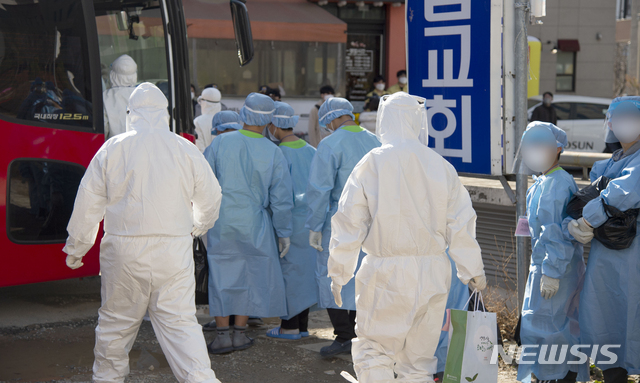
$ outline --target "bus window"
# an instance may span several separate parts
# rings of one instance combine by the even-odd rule
[[[4,52],[0,60],[0,117],[14,122],[35,121],[39,123],[60,125],[80,129],[93,127],[90,75],[86,31],[82,2],[75,0],[44,1],[30,0],[16,2],[15,0],[0,0],[0,46]]]
[[[14,161],[9,165],[8,188],[7,221],[7,233],[12,242],[23,243],[41,243],[64,242],[68,236],[66,228],[71,215],[78,187],[85,171],[84,167],[75,163],[37,159],[22,158]]]
[[[161,11],[157,5],[153,8],[144,8],[144,5],[154,3],[124,3],[118,2],[99,3],[96,7],[96,18],[102,74],[105,130],[106,139],[126,131],[126,112],[129,97],[137,84],[150,81],[161,89],[169,101],[169,111],[171,111],[171,98],[169,92],[169,81],[167,59],[167,51],[165,43],[165,31]]]

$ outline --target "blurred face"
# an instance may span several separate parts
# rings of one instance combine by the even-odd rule
[[[386,84],[384,80],[380,80],[380,81],[374,83],[375,88],[380,91],[382,91],[386,88]]]
[[[640,135],[640,120],[638,114],[632,113],[622,113],[613,117],[611,123],[611,129],[618,140],[622,143],[631,143],[637,141]]]
[[[533,143],[522,147],[522,160],[527,167],[535,172],[545,172],[552,167],[556,160],[560,149],[554,146],[542,144]]]
[[[543,99],[543,102],[545,106],[551,106],[551,105],[553,101],[553,97],[549,95],[545,95]]]

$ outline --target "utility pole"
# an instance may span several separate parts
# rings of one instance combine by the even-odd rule
[[[519,144],[527,125],[527,88],[529,75],[528,64],[528,42],[527,25],[529,21],[529,0],[515,0],[514,24],[515,48],[515,79],[514,104],[515,126],[515,141]],[[528,276],[528,264],[527,259],[528,249],[526,248],[527,242],[525,237],[517,236],[516,241],[517,269],[518,309],[522,307],[526,283]],[[528,176],[518,170],[516,176],[516,219],[522,216],[526,216],[526,194],[528,187]],[[505,24],[505,28],[511,27]]]

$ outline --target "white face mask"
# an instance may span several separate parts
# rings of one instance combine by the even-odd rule
[[[399,78],[399,83],[402,84],[407,84],[407,77],[403,76]]]
[[[379,83],[375,85],[376,89],[381,91],[385,90],[386,84],[384,83]]]
[[[334,97],[334,96],[330,94],[326,94],[322,96],[324,101],[326,101]]]
[[[640,122],[636,118],[620,117],[612,122],[612,129],[614,134],[618,140],[622,143],[630,143],[636,141],[640,135]]]
[[[551,98],[545,97],[543,100],[543,104],[547,106],[550,106],[552,103],[553,99]]]
[[[279,143],[281,141],[271,132],[271,128],[274,128],[275,131],[275,127],[273,124],[269,124],[267,128],[268,136],[271,141],[275,143]]]
[[[193,100],[195,97],[195,93],[193,92],[191,92],[191,99]]]
[[[557,149],[551,148],[547,146],[533,146],[522,149],[522,159],[525,165],[534,172],[544,172],[550,169],[553,165],[557,157]]]

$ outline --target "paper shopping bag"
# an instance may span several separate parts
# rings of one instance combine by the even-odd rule
[[[498,364],[490,364],[491,358],[497,344],[497,323],[496,314],[482,311],[451,310],[449,334],[450,338],[444,374],[443,383],[497,383],[498,375]],[[481,293],[475,291],[472,295]]]

